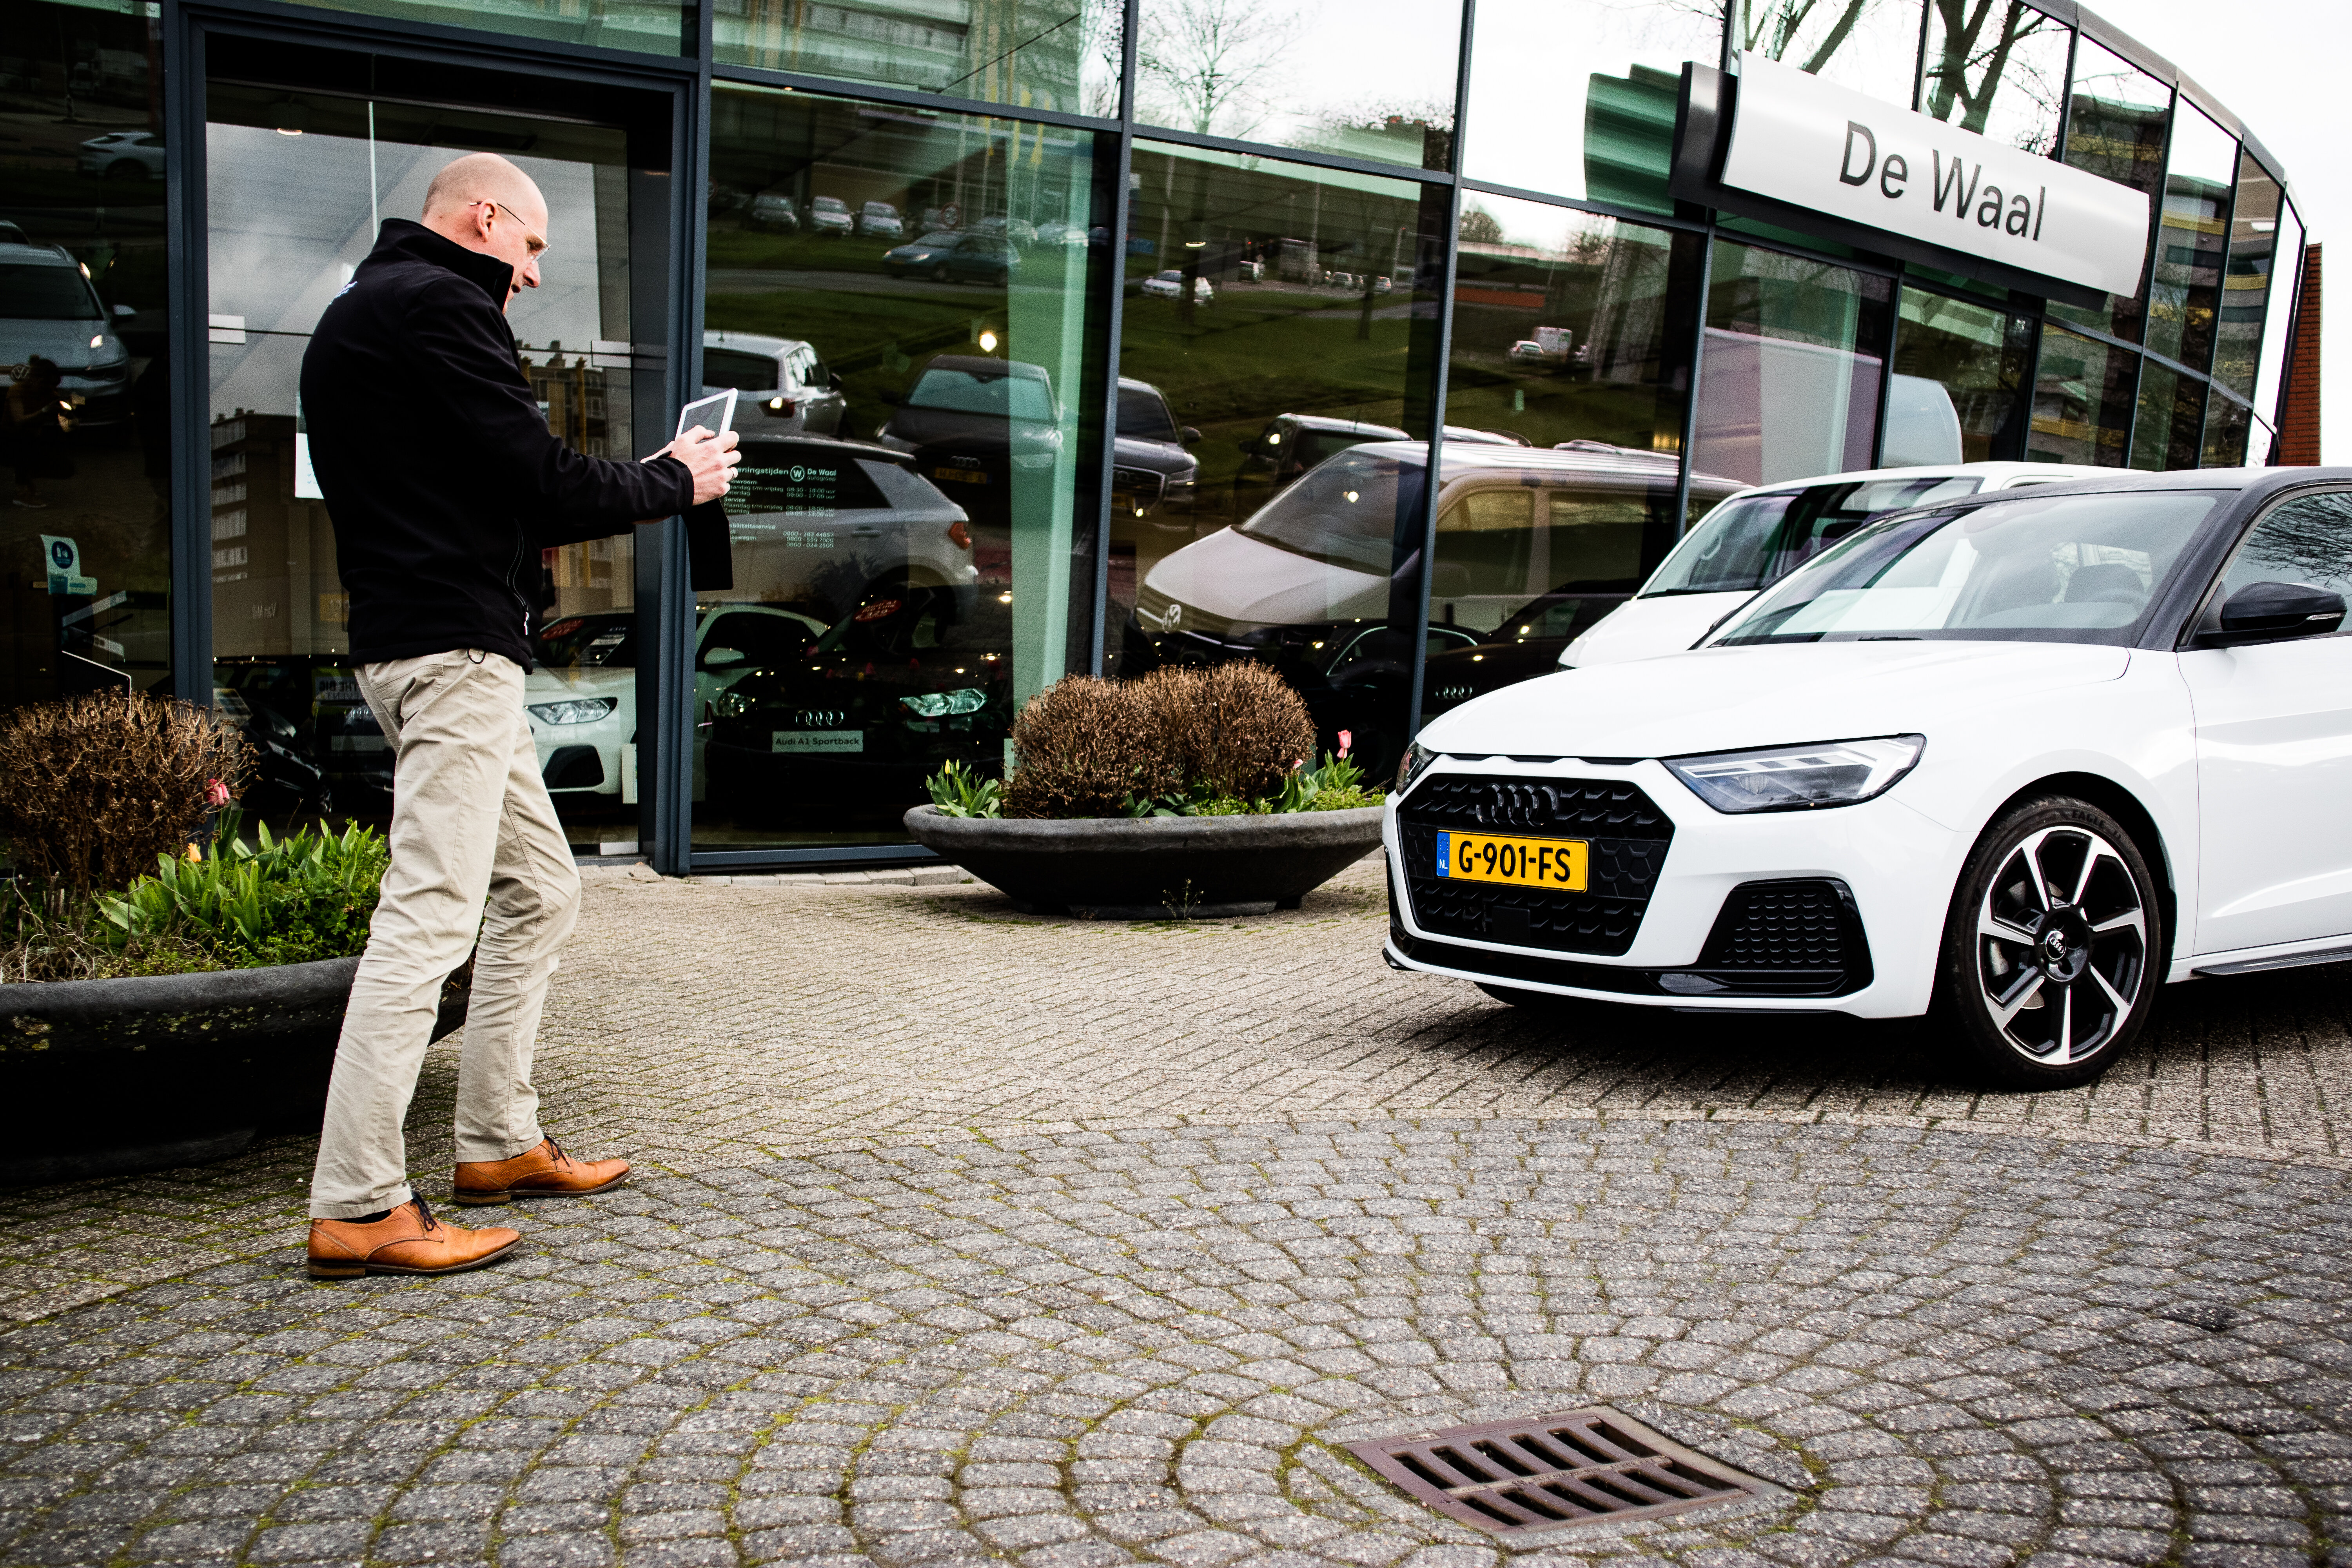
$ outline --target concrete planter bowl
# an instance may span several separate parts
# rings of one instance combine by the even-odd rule
[[[1297,907],[1306,894],[1380,846],[1381,807],[1254,816],[1041,820],[949,817],[928,805],[907,812],[905,824],[915,840],[1003,891],[1023,910],[1103,919],[1223,918]]]
[[[181,975],[0,984],[0,1101],[11,1109],[12,1138],[0,1153],[0,1185],[19,1186],[147,1171],[225,1158],[265,1134],[318,1129],[344,1008],[359,960],[355,958]],[[463,1024],[470,974],[463,970],[444,986],[436,1038]]]

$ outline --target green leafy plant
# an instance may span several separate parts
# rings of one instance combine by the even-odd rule
[[[1337,754],[1327,752],[1320,766],[1297,768],[1285,779],[1279,802],[1273,809],[1285,813],[1344,809],[1376,805],[1384,797],[1381,792],[1362,788],[1363,773],[1348,752],[1349,732],[1341,731],[1342,748]]]
[[[296,963],[355,954],[363,948],[389,851],[377,831],[351,823],[340,835],[308,827],[278,840],[263,824],[252,847],[240,838],[241,813],[232,805],[223,810],[211,855],[198,860],[159,857],[157,872],[140,879],[121,895],[100,894],[97,908],[112,942],[122,949],[175,933],[213,952],[231,968]]]
[[[943,816],[968,818],[993,818],[1001,816],[1002,785],[999,780],[984,777],[951,759],[926,782],[933,804]]]

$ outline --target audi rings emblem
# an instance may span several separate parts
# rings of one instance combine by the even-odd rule
[[[794,711],[793,720],[795,727],[805,729],[824,729],[836,727],[845,722],[847,716],[845,710],[802,710]]]

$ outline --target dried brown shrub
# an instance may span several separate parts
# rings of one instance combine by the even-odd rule
[[[1174,789],[1180,778],[1166,752],[1151,705],[1138,686],[1074,675],[1033,697],[1015,721],[1013,733],[1017,766],[1003,793],[1003,815],[1008,817],[1064,818],[1120,816],[1129,795],[1151,797]]]
[[[214,780],[235,795],[248,773],[247,745],[242,735],[215,710],[147,694],[109,692],[20,708],[0,717],[0,824],[19,870],[72,889],[122,889],[154,868],[159,856],[181,854],[211,808]]]
[[[1299,763],[1312,760],[1317,731],[1301,697],[1270,668],[1255,662],[1236,661],[1201,669],[1169,668],[1157,671],[1139,682],[1158,719],[1163,745],[1184,784],[1205,783],[1216,795],[1255,801],[1280,792],[1286,775]]]

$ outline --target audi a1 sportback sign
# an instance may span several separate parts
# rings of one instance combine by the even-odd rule
[[[1790,66],[1749,55],[1736,79],[1699,66],[1688,68],[1677,138],[1675,194],[1768,219],[1801,214],[1835,220],[1860,245],[2038,293],[2090,304],[2105,294],[2136,295],[2148,244],[2151,208],[2145,193],[1821,79]]]

